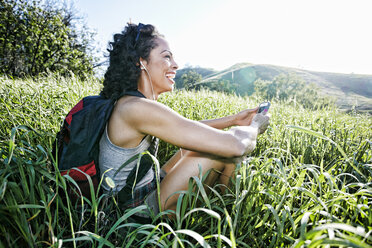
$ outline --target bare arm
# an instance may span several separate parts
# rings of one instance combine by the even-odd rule
[[[120,110],[120,118],[132,128],[141,134],[149,134],[157,137],[167,142],[186,149],[196,151],[207,153],[223,157],[238,157],[250,152],[257,136],[258,126],[247,127],[234,131],[222,131],[199,122],[190,120],[183,117],[174,111],[162,104],[144,99],[139,99],[128,104]]]
[[[251,123],[253,118],[257,112],[258,108],[253,108],[255,109],[248,109],[240,112],[236,114],[216,119],[199,121],[202,123],[214,128],[221,129],[230,128],[228,127],[237,126],[249,126]]]
[[[222,129],[237,125],[235,123],[235,118],[232,114],[231,116],[222,117],[222,118],[208,120],[204,120],[200,121],[202,123],[211,127],[218,129]]]

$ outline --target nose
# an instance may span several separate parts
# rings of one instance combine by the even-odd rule
[[[177,70],[178,68],[178,64],[174,61],[176,60],[172,59],[172,69]]]

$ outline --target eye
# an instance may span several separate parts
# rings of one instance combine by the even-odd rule
[[[171,59],[171,56],[169,55],[165,55],[165,58],[170,59]]]

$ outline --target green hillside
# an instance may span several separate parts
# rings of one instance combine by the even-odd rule
[[[213,80],[227,80],[233,83],[237,84],[237,94],[246,95],[252,87],[253,82],[259,79],[272,81],[277,76],[281,74],[295,74],[308,83],[314,83],[321,89],[321,94],[334,97],[337,99],[336,104],[343,109],[351,109],[354,105],[357,110],[368,111],[368,112],[372,111],[372,75],[347,74],[323,72],[317,72],[293,68],[270,65],[258,65],[247,63],[240,63],[234,65],[231,67],[221,71],[214,71],[211,69],[195,68],[191,68],[197,72],[202,71],[203,80],[199,83],[201,84]],[[191,69],[189,68],[184,68],[186,69],[180,70],[178,78]],[[205,73],[209,71],[209,74]]]

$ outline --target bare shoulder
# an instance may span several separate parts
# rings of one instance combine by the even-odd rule
[[[150,119],[154,121],[159,118],[176,115],[178,115],[177,113],[165,105],[161,103],[151,100],[143,98],[133,97],[127,97],[119,100],[116,107],[116,111],[120,118],[131,124],[138,124],[139,121],[142,122]]]
[[[172,111],[172,110],[163,104],[155,101],[144,98],[134,97],[127,97],[119,100],[117,104],[116,108],[118,112],[124,115],[141,115],[141,113],[150,112],[150,111],[159,110],[165,110]]]

